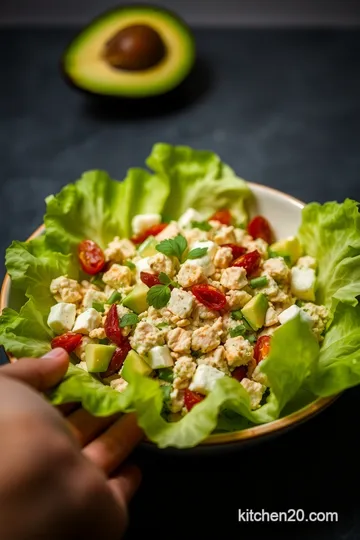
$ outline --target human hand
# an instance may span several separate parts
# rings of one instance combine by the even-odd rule
[[[133,414],[108,418],[95,418],[81,408],[71,413],[66,419],[39,394],[57,384],[66,372],[68,365],[68,356],[63,349],[55,349],[41,359],[22,359],[14,364],[0,367],[0,540],[77,540],[95,538],[116,540],[121,537],[127,525],[127,505],[140,483],[140,471],[132,465],[118,469],[143,436]]]

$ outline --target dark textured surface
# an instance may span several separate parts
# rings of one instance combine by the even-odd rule
[[[1,74],[0,99],[0,257],[12,239],[25,239],[42,220],[44,197],[91,168],[106,168],[114,177],[121,178],[129,166],[142,165],[154,141],[180,143],[214,150],[244,178],[278,188],[307,201],[352,198],[360,199],[359,171],[360,167],[360,77],[359,73],[360,31],[198,31],[197,36],[201,65],[189,88],[163,105],[133,108],[95,106],[63,83],[56,63],[72,31],[50,30],[0,31],[0,54]],[[332,407],[317,418],[280,438],[235,454],[213,458],[182,459],[158,458],[142,453],[138,456],[144,467],[144,484],[132,507],[129,538],[139,538],[143,528],[160,538],[205,537],[221,530],[225,538],[257,538],[265,535],[315,539],[360,538],[359,451],[357,431],[360,396],[356,389],[346,393]],[[237,508],[278,511],[293,508],[339,512],[338,524],[289,524],[248,525],[237,523]]]

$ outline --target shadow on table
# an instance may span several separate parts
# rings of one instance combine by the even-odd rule
[[[139,120],[173,114],[191,106],[202,98],[210,88],[212,83],[212,73],[208,64],[203,59],[198,59],[193,70],[186,80],[175,89],[161,96],[141,99],[128,99],[113,97],[97,96],[87,95],[84,110],[86,115],[98,120],[114,122],[121,120]]]

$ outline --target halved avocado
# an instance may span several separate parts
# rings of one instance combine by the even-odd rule
[[[177,87],[189,75],[195,60],[195,43],[191,31],[183,21],[166,9],[149,5],[129,5],[120,7],[105,13],[93,21],[78,34],[65,51],[62,62],[65,75],[76,87],[94,94],[134,98],[143,98],[163,94]]]

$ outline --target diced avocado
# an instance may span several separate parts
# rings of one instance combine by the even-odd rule
[[[264,324],[266,312],[268,308],[268,301],[266,296],[262,293],[256,295],[246,304],[242,310],[243,315],[246,320],[252,328],[255,331],[260,329]]]
[[[150,374],[152,370],[149,366],[136,351],[132,350],[127,355],[120,373],[121,377],[127,381],[129,380],[129,372],[134,371],[140,374],[145,376]]]
[[[148,309],[148,305],[146,297],[149,289],[145,284],[139,283],[141,284],[136,285],[132,291],[125,297],[122,303],[125,307],[127,307],[133,311],[138,314],[143,312]]]
[[[154,236],[150,236],[139,246],[138,251],[139,255],[143,257],[147,257],[155,255],[158,253],[156,249],[155,250],[155,246],[159,244],[159,242]]]
[[[152,369],[158,369],[173,366],[174,362],[171,356],[170,351],[167,345],[162,346],[156,346],[151,349],[148,354],[145,360],[149,364]]]
[[[302,254],[302,249],[299,240],[295,237],[291,237],[284,239],[274,243],[270,247],[271,251],[272,251],[283,257],[287,256],[290,257],[291,264],[295,264],[296,262]]]
[[[108,368],[112,357],[115,351],[116,347],[111,345],[95,344],[87,344],[85,348],[85,359],[88,371],[88,372],[93,373],[98,373],[105,372]]]

